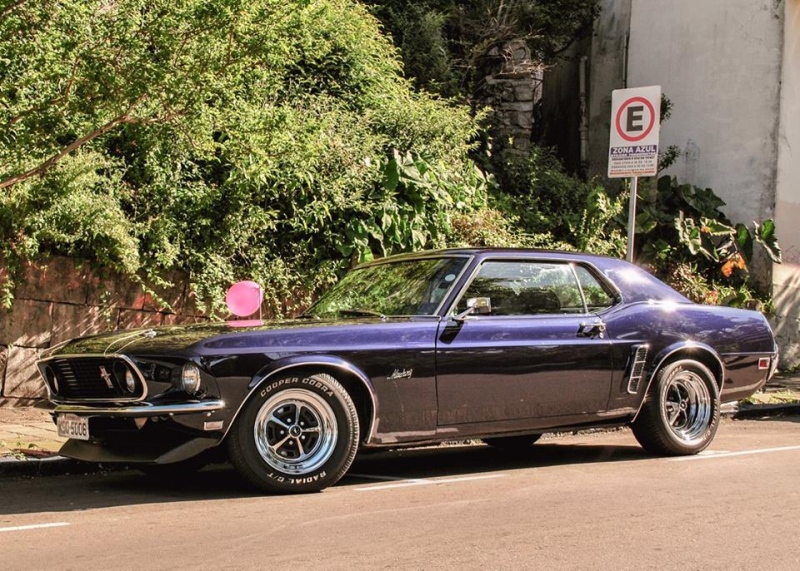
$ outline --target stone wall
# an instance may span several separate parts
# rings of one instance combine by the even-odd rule
[[[515,40],[493,48],[486,53],[481,66],[484,78],[478,86],[478,99],[493,110],[492,132],[495,148],[501,152],[521,156],[527,156],[529,150],[534,119],[535,104],[540,100],[543,74],[542,68],[533,63],[530,51],[524,40]]]
[[[156,294],[150,295],[143,285],[116,273],[93,270],[87,261],[54,256],[43,264],[26,266],[14,292],[14,301],[10,311],[0,310],[0,405],[14,405],[45,397],[46,393],[35,364],[41,351],[67,339],[100,332],[150,326],[197,322],[207,319],[196,306],[188,287],[188,275],[178,272],[163,276],[175,286],[166,289],[155,286],[146,288]],[[0,286],[7,275],[5,262],[0,258]]]

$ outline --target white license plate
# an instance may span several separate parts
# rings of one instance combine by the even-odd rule
[[[89,430],[88,419],[69,414],[57,415],[57,430],[59,436],[79,440],[89,440]]]

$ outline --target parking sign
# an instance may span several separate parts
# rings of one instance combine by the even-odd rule
[[[654,176],[658,169],[659,126],[661,94],[661,86],[651,86],[638,88],[616,90],[612,91],[612,103],[611,126],[608,168],[608,178],[614,178],[649,176]]]

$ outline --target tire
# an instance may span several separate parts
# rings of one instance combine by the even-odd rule
[[[711,370],[695,360],[680,360],[666,365],[658,373],[647,394],[642,409],[632,425],[632,430],[638,442],[649,452],[659,455],[671,456],[696,454],[705,449],[712,441],[718,428],[720,416],[720,401],[719,390]]]
[[[273,493],[302,493],[319,491],[335,483],[346,473],[356,455],[359,439],[359,422],[355,405],[343,386],[330,375],[323,373],[315,373],[304,376],[285,376],[271,380],[258,388],[245,405],[227,440],[229,457],[237,471],[250,483],[262,491]]]
[[[504,451],[513,452],[523,451],[533,445],[541,436],[541,434],[533,434],[529,435],[511,436],[486,438],[482,439],[486,444]]]

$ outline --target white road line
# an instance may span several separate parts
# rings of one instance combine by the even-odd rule
[[[386,476],[351,473],[347,473],[347,476],[357,478],[364,479],[381,481],[402,482],[426,482],[429,480],[423,479],[410,479],[399,477]]]
[[[716,452],[712,451],[704,452],[694,456],[686,456],[668,459],[671,461],[685,461],[724,458],[738,456],[759,454],[789,451],[800,450],[800,446],[785,446],[787,447],[782,447],[733,452]]]
[[[393,484],[377,485],[368,487],[356,488],[355,491],[364,492],[417,486],[456,483],[505,477],[505,474],[494,474],[492,475],[486,475],[462,477],[438,479],[416,480],[404,480]]]
[[[58,522],[54,523],[42,524],[31,525],[12,527],[0,528],[0,532],[4,532],[21,531],[37,529],[50,528],[58,527],[69,526],[70,524],[66,522]]]

